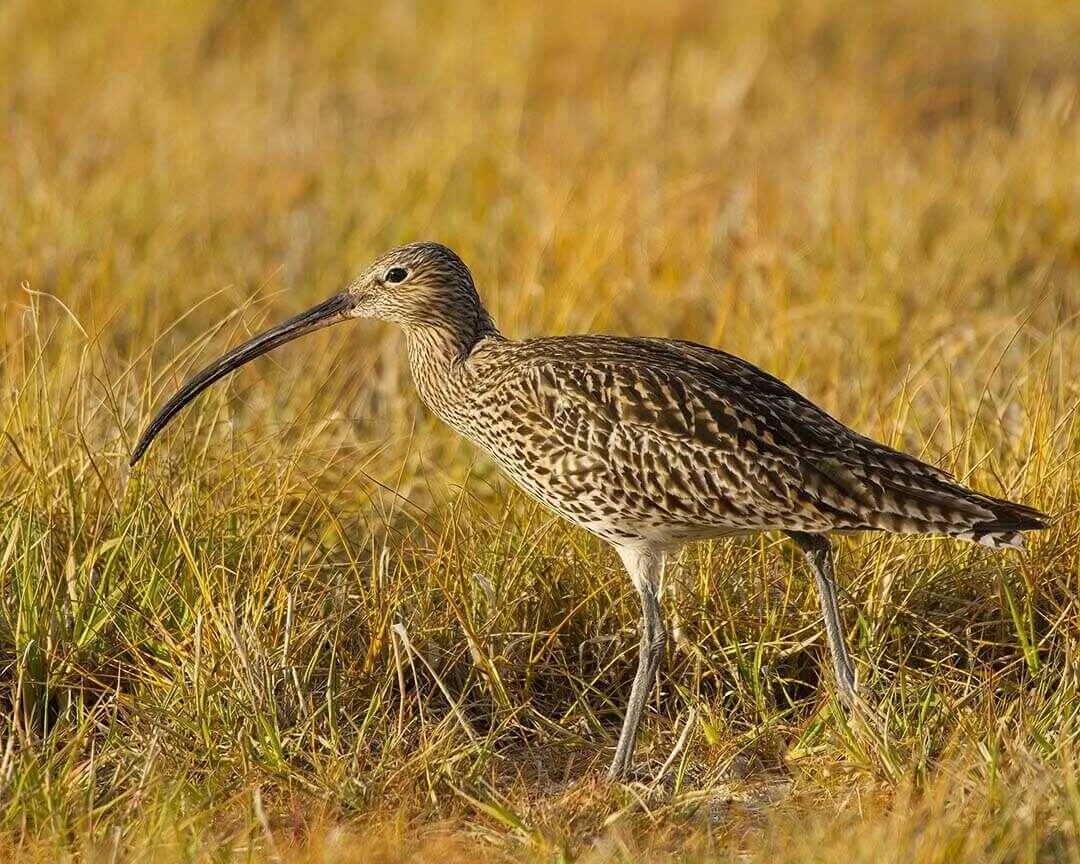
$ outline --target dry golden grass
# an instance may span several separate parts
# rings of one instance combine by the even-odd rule
[[[1080,7],[1061,3],[802,2],[396,3],[345,6],[322,2],[8,2],[0,5],[0,388],[0,854],[5,860],[178,861],[729,860],[775,862],[1080,861],[1080,182]],[[670,657],[644,731],[639,759],[653,774],[675,752],[664,781],[609,789],[594,781],[613,745],[636,651],[636,602],[612,553],[529,502],[416,404],[397,334],[374,323],[336,328],[280,351],[204,396],[132,473],[126,457],[142,422],[187,373],[249,332],[325,298],[384,247],[419,238],[441,239],[465,256],[503,332],[516,336],[584,330],[676,336],[727,348],[778,374],[856,428],[943,465],[978,487],[1044,507],[1055,519],[1022,556],[940,541],[865,536],[843,541],[840,572],[854,653],[880,723],[848,722],[832,700],[811,580],[778,537],[702,546],[684,555],[678,610],[692,647]]]

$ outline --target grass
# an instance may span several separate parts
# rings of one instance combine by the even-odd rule
[[[850,0],[713,4],[462,2],[429,4],[9,2],[0,6],[0,387],[0,854],[5,860],[170,861],[1080,861],[1080,186],[1080,11],[1057,2],[861,4]],[[810,578],[776,536],[696,546],[679,560],[677,610],[687,642],[665,664],[638,752],[653,781],[608,788],[596,781],[614,743],[636,653],[636,602],[613,553],[531,503],[417,404],[397,334],[372,323],[335,328],[278,351],[201,398],[133,472],[126,460],[141,424],[188,373],[255,329],[321,301],[388,245],[438,238],[465,256],[501,329],[514,337],[581,330],[666,335],[722,346],[776,373],[857,429],[925,457],[981,489],[1041,506],[1054,520],[1019,556],[943,541],[861,536],[842,541],[843,606],[861,679],[880,717],[848,721],[835,703]]]

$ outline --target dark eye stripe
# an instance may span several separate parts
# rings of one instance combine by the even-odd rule
[[[391,267],[386,273],[384,277],[384,281],[393,284],[399,283],[404,281],[408,274],[406,269],[401,267]]]

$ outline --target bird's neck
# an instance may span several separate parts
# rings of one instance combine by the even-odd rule
[[[486,340],[503,338],[486,311],[481,308],[475,319],[467,322],[427,322],[405,329],[411,372],[420,397],[427,406],[443,419],[455,426],[456,409],[461,406],[471,378],[468,360],[476,348]]]

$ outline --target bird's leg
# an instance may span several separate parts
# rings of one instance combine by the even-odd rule
[[[857,684],[855,673],[847,651],[843,626],[838,607],[833,567],[832,545],[825,535],[800,532],[788,532],[788,534],[804,553],[813,571],[826,632],[827,639],[841,700],[850,707],[855,701]]]
[[[659,600],[660,577],[663,569],[664,554],[654,549],[635,547],[620,547],[619,553],[641,598],[642,610],[642,628],[638,664],[615,754],[607,772],[608,780],[617,780],[624,776],[631,764],[637,736],[645,706],[654,684],[657,672],[664,655],[666,637],[661,616]]]

